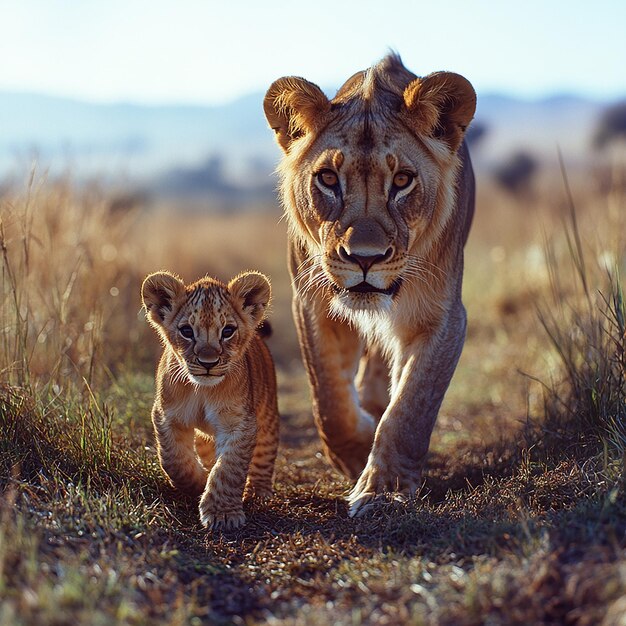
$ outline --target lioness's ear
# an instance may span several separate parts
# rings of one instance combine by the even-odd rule
[[[286,152],[292,141],[308,133],[321,123],[325,115],[330,109],[330,102],[318,86],[302,78],[296,77],[284,77],[274,82],[267,91],[263,104],[266,117],[271,128],[275,131],[277,140],[282,149]]]
[[[238,300],[244,312],[250,315],[255,325],[262,321],[271,298],[271,289],[269,279],[259,272],[245,272],[232,279],[228,285],[228,289],[234,299]]]
[[[448,72],[436,72],[425,77],[413,80],[404,90],[404,105],[410,121],[421,134],[444,139],[454,152],[461,143],[466,129],[473,117],[476,106],[476,94],[471,84],[461,75]]]
[[[168,272],[158,272],[150,275],[145,279],[142,285],[142,301],[147,313],[148,320],[154,325],[162,325],[167,313],[172,311],[174,302],[185,294],[185,286],[183,281],[176,276]]]

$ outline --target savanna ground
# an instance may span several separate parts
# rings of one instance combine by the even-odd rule
[[[365,519],[349,519],[343,498],[350,486],[325,462],[312,420],[308,391],[290,315],[290,286],[285,267],[285,227],[276,208],[234,216],[120,208],[102,189],[34,179],[0,197],[0,624],[8,624],[456,624],[626,624],[626,508],[623,489],[624,446],[626,442],[624,307],[618,273],[626,271],[626,200],[619,175],[603,190],[592,173],[574,177],[570,197],[560,173],[549,175],[536,193],[513,199],[486,182],[479,187],[478,210],[466,257],[465,299],[470,321],[466,346],[436,426],[423,491],[413,502],[383,504]],[[248,509],[248,523],[240,532],[212,535],[199,526],[196,505],[169,488],[157,463],[149,415],[159,346],[140,309],[139,288],[145,274],[165,267],[191,281],[207,272],[225,279],[248,267],[270,274],[274,289],[272,350],[277,363],[282,432],[274,498]]]

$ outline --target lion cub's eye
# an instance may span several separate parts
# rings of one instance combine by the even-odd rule
[[[189,325],[183,325],[178,329],[181,335],[186,339],[193,339],[194,337],[194,333],[193,328]]]
[[[222,338],[224,339],[228,339],[232,337],[236,331],[237,327],[233,325],[228,325],[223,328],[222,333]]]
[[[337,175],[333,171],[325,169],[319,172],[318,175],[318,179],[320,183],[327,187],[331,188],[336,186],[339,181]]]
[[[408,187],[412,183],[414,176],[407,172],[399,172],[395,174],[393,180],[393,184],[397,191]]]

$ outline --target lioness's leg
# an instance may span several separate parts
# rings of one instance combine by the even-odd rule
[[[207,473],[198,461],[194,446],[194,429],[182,427],[168,417],[166,413],[159,408],[155,406],[152,416],[157,444],[158,456],[163,470],[177,488],[192,495],[201,494],[206,484]]]
[[[365,510],[369,501],[385,492],[398,492],[409,495],[414,494],[421,484],[421,474],[435,421],[445,393],[452,377],[464,343],[466,320],[464,308],[460,305],[451,314],[439,333],[420,339],[406,351],[402,359],[397,362],[392,373],[391,401],[377,428],[373,446],[364,470],[349,496],[350,515],[357,515]]]
[[[369,346],[361,360],[356,378],[356,386],[358,390],[361,406],[378,420],[381,417],[389,404],[389,368],[380,351],[376,346]]]
[[[245,523],[245,516],[243,511],[242,500],[244,488],[256,437],[256,430],[253,416],[246,416],[241,423],[241,427],[235,430],[216,432],[215,442],[216,452],[216,461],[206,481],[206,486],[199,505],[201,524],[210,529],[224,528],[230,529],[239,527]]]
[[[375,421],[370,414],[360,408],[355,383],[355,378],[364,345],[357,333],[344,323],[328,318],[322,306],[316,303],[303,302],[296,297],[294,301],[294,314],[300,337],[300,343],[312,393],[312,404],[315,421],[323,443],[326,454],[333,466],[351,478],[356,478],[364,467],[372,444],[375,426]]]

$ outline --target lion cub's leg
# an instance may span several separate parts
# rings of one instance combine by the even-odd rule
[[[258,497],[262,498],[271,496],[273,489],[273,477],[275,461],[279,442],[279,417],[277,408],[275,405],[259,415],[256,442],[246,484],[246,497]]]
[[[207,471],[211,470],[215,462],[215,447],[213,438],[198,430],[195,430],[195,450],[203,466]]]
[[[158,455],[161,466],[176,488],[192,495],[197,495],[203,492],[206,482],[207,472],[199,463],[194,447],[194,429],[182,426],[174,421],[163,411],[156,406],[153,410],[153,422],[156,438]]]
[[[210,529],[236,529],[245,523],[242,501],[245,483],[253,452],[256,436],[254,416],[246,416],[235,429],[220,428],[216,433],[215,442],[216,460],[206,482],[206,486],[202,495],[199,506],[200,518],[203,525]]]

